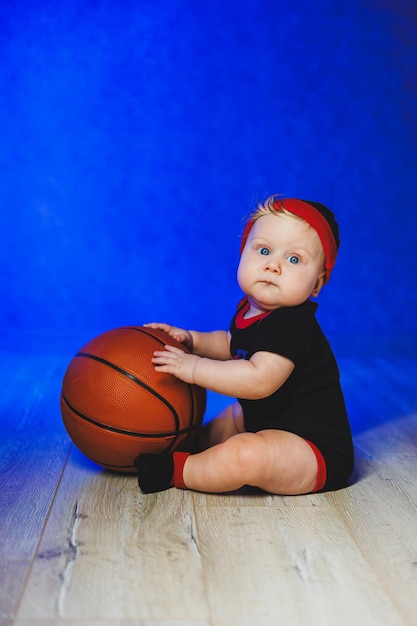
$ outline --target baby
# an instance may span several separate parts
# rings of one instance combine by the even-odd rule
[[[169,345],[154,353],[153,362],[156,370],[171,374],[182,380],[239,399],[202,428],[199,434],[198,451],[139,455],[135,461],[140,488],[144,494],[173,487],[216,493],[230,492],[249,484],[272,494],[293,495],[338,489],[346,486],[353,469],[353,443],[335,357],[315,317],[317,306],[310,298],[317,297],[324,284],[328,282],[339,248],[338,227],[332,212],[321,203],[273,196],[261,203],[249,218],[242,236],[240,261],[237,274],[238,283],[245,296],[238,306],[229,329],[210,332],[189,331],[162,323],[151,323],[150,327],[163,330],[187,347],[191,354]]]

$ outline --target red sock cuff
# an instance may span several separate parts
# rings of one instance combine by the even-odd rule
[[[174,487],[181,489],[188,489],[184,482],[183,477],[183,471],[184,465],[187,459],[190,454],[189,452],[173,452],[174,472],[173,479],[172,483]]]

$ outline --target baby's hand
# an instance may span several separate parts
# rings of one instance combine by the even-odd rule
[[[164,331],[179,342],[183,344],[192,352],[193,348],[193,339],[191,333],[187,330],[183,329],[163,323],[148,323],[143,325],[145,326]]]
[[[169,373],[182,380],[193,385],[194,381],[193,375],[195,366],[201,357],[183,352],[181,349],[167,344],[164,351],[155,351],[152,360],[156,370],[165,373]]]

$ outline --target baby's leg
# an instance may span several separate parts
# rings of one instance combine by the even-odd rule
[[[304,439],[292,433],[278,430],[266,430],[255,433],[240,433],[231,436],[219,444],[209,448],[200,453],[191,455],[186,459],[183,471],[183,481],[189,489],[205,492],[218,493],[233,491],[247,485],[257,487],[271,493],[285,495],[296,495],[311,492],[314,488],[318,472],[318,465],[316,457],[312,449]]]
[[[203,426],[197,438],[197,449],[203,450],[225,441],[234,435],[244,431],[242,410],[238,402],[228,406],[209,422]]]

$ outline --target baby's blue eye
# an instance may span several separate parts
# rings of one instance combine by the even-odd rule
[[[298,264],[299,262],[299,258],[295,255],[291,255],[287,257],[287,260],[292,264]]]
[[[259,249],[258,247],[258,252],[262,255],[269,255],[270,253],[268,248],[266,247],[260,247]]]

